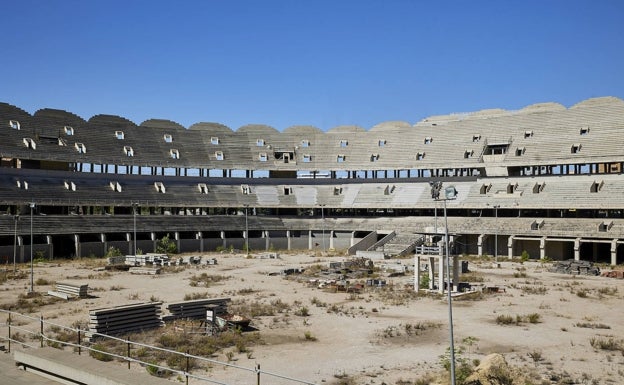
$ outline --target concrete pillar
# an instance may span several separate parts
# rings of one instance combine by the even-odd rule
[[[355,232],[351,232],[350,242],[350,246],[356,245],[354,244],[356,243],[355,236]]]
[[[428,269],[429,281],[429,289],[432,290],[434,289],[434,284],[435,280],[434,275],[435,257],[429,257]]]
[[[180,235],[178,231],[174,232],[174,238],[176,242],[176,245],[178,252],[181,252],[181,248]]]
[[[220,234],[220,236],[222,240],[222,246],[224,249],[227,248],[227,240],[225,235],[225,231],[221,231]]]
[[[581,238],[576,238],[574,242],[574,260],[579,261],[580,259],[580,244]]]
[[[544,259],[546,256],[546,237],[542,237],[540,240],[540,259]]]
[[[286,231],[287,243],[287,250],[291,250],[292,245],[291,244],[291,239],[292,241],[291,235],[291,231],[289,230]]]
[[[200,248],[200,253],[203,253],[204,251],[203,233],[200,231],[198,231],[196,235],[197,239],[199,240]]]
[[[420,256],[415,256],[414,259],[414,291],[418,293],[420,286],[420,274],[421,276],[420,269]]]
[[[329,233],[329,250],[333,250],[335,249],[334,244],[334,232],[332,229]]]
[[[100,236],[100,241],[102,242],[103,250],[103,254],[101,255],[105,255],[107,253],[108,249],[108,247],[106,235],[105,233],[101,233]]]
[[[482,234],[478,236],[477,243],[478,251],[477,253],[479,256],[484,255],[483,250],[483,241],[486,236],[485,234]]]
[[[155,251],[157,246],[157,241],[156,234],[155,232],[151,232],[150,235],[150,240],[152,241],[153,247],[152,245],[152,250]]]
[[[511,234],[508,238],[508,258],[511,259],[513,258],[513,254],[514,236],[512,235]]]
[[[310,229],[308,232],[308,246],[309,250],[313,250],[314,248],[314,244],[312,235],[313,235],[312,231]]]
[[[75,256],[78,258],[82,257],[81,256],[81,250],[80,237],[78,234],[74,234],[74,238]]]
[[[16,251],[17,256],[16,257],[17,261],[21,263],[24,262],[24,252],[23,237],[19,235],[17,237],[17,253]]]
[[[54,258],[54,252],[53,247],[52,236],[48,235],[46,237],[46,242],[48,246],[48,252],[49,258],[50,260]]]
[[[611,242],[611,249],[610,247],[611,255],[611,264],[612,266],[616,266],[617,264],[617,239],[613,239]]]

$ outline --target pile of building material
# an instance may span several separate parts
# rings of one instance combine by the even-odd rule
[[[600,270],[598,267],[594,267],[592,262],[588,261],[570,259],[570,260],[555,262],[549,270],[551,272],[564,274],[579,275],[600,275]]]
[[[116,335],[159,327],[163,324],[160,315],[162,302],[152,302],[127,305],[123,305],[110,308],[102,308],[89,311],[89,331],[92,337],[96,337],[95,333],[111,335]]]
[[[169,258],[166,254],[156,253],[149,253],[141,255],[125,255],[125,264],[132,266],[161,266],[169,264]]]
[[[612,270],[610,271],[606,271],[602,272],[601,276],[604,277],[615,278],[620,279],[624,279],[624,270]]]
[[[74,297],[82,298],[86,298],[88,295],[88,284],[81,284],[69,282],[57,282],[55,287],[55,291],[48,291],[48,295],[52,295],[53,296],[65,299],[76,298]]]
[[[214,298],[212,299],[205,299],[185,301],[181,302],[171,303],[166,306],[170,313],[170,315],[164,316],[163,320],[167,321],[175,319],[206,319],[206,311],[209,309],[213,310],[216,314],[227,313],[227,303],[232,299],[228,298]]]
[[[132,266],[134,267],[130,267],[128,271],[132,274],[145,275],[155,275],[160,274],[161,269],[157,267],[152,267]]]

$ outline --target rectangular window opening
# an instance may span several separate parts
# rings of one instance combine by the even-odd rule
[[[21,129],[21,125],[20,125],[19,121],[13,120],[9,120],[9,125],[12,129],[19,130]]]
[[[572,154],[579,153],[581,150],[581,144],[573,144],[571,147],[571,152]]]

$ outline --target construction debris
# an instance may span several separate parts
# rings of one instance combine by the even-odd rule
[[[624,279],[624,270],[612,270],[610,271],[605,271],[601,273],[601,276],[604,277],[615,278],[620,279]]]
[[[56,291],[48,291],[47,294],[53,296],[67,300],[78,297],[79,298],[86,298],[88,295],[88,284],[80,284],[68,282],[56,282]]]
[[[149,303],[142,303],[130,305],[125,305],[108,308],[93,309],[89,311],[89,332],[92,338],[96,337],[96,333],[111,335],[116,335],[123,334],[134,331],[139,331],[159,327],[163,324],[160,315],[162,302],[153,302]]]
[[[570,260],[555,262],[552,268],[549,269],[549,272],[565,274],[578,275],[591,275],[595,276],[600,275],[600,270],[598,267],[594,267],[592,262],[588,261],[568,259]]]

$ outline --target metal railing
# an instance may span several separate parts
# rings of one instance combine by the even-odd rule
[[[260,363],[253,367],[247,367],[194,355],[156,346],[133,341],[108,335],[62,325],[45,320],[43,316],[35,317],[8,310],[0,309],[0,314],[6,316],[6,322],[0,322],[0,340],[7,343],[9,352],[13,349],[26,347],[35,349],[42,348],[46,345],[61,349],[69,347],[80,356],[85,350],[91,354],[100,355],[127,362],[127,368],[131,370],[131,364],[136,364],[149,368],[148,372],[164,371],[185,378],[185,385],[189,385],[189,378],[201,383],[207,383],[225,385],[229,384],[204,375],[191,372],[191,360],[213,365],[234,369],[250,373],[256,384],[260,385],[263,378],[269,378],[267,383],[274,383],[274,379],[284,380],[288,383],[316,385],[316,383],[261,369]],[[150,349],[170,354],[180,356],[185,364],[183,369],[178,369],[152,362],[144,361],[139,358],[132,356],[132,352],[138,348]],[[99,344],[90,341],[101,341],[102,340],[114,341],[126,345],[126,355],[98,349]],[[61,331],[74,333],[75,341],[61,340],[52,335]],[[51,328],[57,331],[47,332],[45,328]]]

